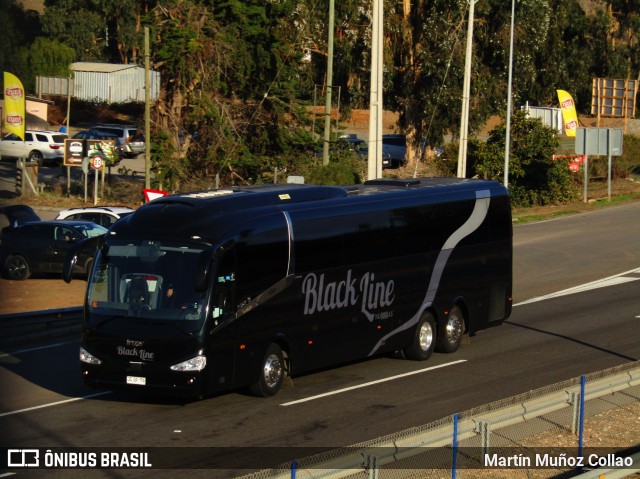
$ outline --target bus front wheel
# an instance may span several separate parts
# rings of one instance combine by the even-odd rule
[[[464,315],[460,307],[454,305],[451,309],[438,333],[436,348],[437,352],[451,353],[455,352],[461,345],[465,327]]]
[[[272,343],[268,347],[263,360],[258,381],[250,387],[251,393],[257,396],[264,397],[269,397],[275,395],[279,390],[283,382],[285,370],[283,353],[280,347],[276,344]]]
[[[435,333],[436,329],[434,317],[431,313],[427,312],[420,318],[416,328],[413,341],[411,345],[403,350],[405,357],[409,359],[423,361],[428,359],[431,355],[434,349],[435,343]]]

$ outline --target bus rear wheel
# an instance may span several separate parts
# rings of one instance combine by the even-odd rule
[[[461,344],[464,332],[465,324],[464,315],[460,307],[454,305],[449,312],[438,333],[436,348],[437,352],[450,353],[457,351]]]
[[[258,381],[250,386],[250,392],[256,396],[267,397],[275,395],[279,390],[284,380],[285,368],[283,353],[280,347],[277,344],[273,343],[268,347],[263,360]]]
[[[435,347],[435,333],[436,329],[434,317],[431,313],[427,312],[426,311],[420,319],[416,328],[414,338],[412,344],[403,350],[405,357],[412,360],[424,361],[430,357]]]

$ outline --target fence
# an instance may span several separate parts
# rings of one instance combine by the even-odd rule
[[[242,477],[248,479],[322,478],[327,479],[349,478],[353,479],[502,478],[533,478],[574,477],[582,474],[586,477],[625,477],[640,470],[640,360],[563,382],[476,408],[438,421],[367,442],[296,460],[276,468],[259,471]],[[594,476],[587,471],[597,470]]]

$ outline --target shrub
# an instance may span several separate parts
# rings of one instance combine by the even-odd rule
[[[306,183],[318,185],[346,185],[360,183],[360,180],[358,176],[348,164],[335,162],[332,162],[325,166],[320,166],[311,170],[307,179],[306,178]]]
[[[509,157],[509,185],[513,206],[527,206],[557,204],[569,202],[578,197],[578,188],[573,179],[566,160],[552,160],[559,145],[558,137],[554,130],[542,124],[540,119],[526,117],[523,111],[518,111],[512,116],[511,133],[511,145]],[[486,143],[478,141],[470,142],[468,150],[468,171],[471,176],[476,175],[482,178],[503,181],[504,177],[506,126],[504,121],[492,131]]]

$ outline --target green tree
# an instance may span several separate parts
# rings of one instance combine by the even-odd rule
[[[20,75],[23,80],[25,88],[30,91],[35,91],[35,80],[36,76],[70,77],[70,71],[69,67],[74,60],[75,54],[73,49],[55,40],[49,40],[43,37],[38,37],[30,46],[20,48],[17,53],[22,70],[20,70]]]
[[[141,33],[141,18],[158,2],[146,0],[142,1],[132,0],[97,0],[89,2],[82,0],[45,0],[45,10],[43,18],[43,31],[49,38],[56,39],[72,48],[76,51],[78,61],[107,61],[115,63],[128,63],[140,60],[139,55],[143,40]]]
[[[194,1],[169,1],[153,11],[153,61],[163,80],[162,95],[156,105],[153,122],[162,133],[162,156],[157,157],[159,174],[175,188],[195,177],[202,176],[222,175],[227,182],[257,182],[271,157],[294,157],[297,150],[302,155],[311,143],[296,126],[302,119],[296,100],[297,56],[301,56],[292,47],[289,22],[290,2],[236,1],[215,2],[213,7]]]
[[[32,10],[27,11],[15,0],[0,0],[0,29],[3,33],[2,48],[0,48],[0,69],[15,74],[25,83],[27,79],[23,76],[28,67],[18,55],[18,50],[26,45],[30,45],[41,33],[40,26],[40,19],[38,13]]]
[[[509,159],[509,187],[512,198],[512,203],[516,206],[526,206],[564,203],[576,199],[578,192],[566,160],[552,158],[559,146],[557,134],[554,130],[542,124],[539,118],[527,118],[524,112],[518,111],[513,115],[510,134],[511,144]],[[469,149],[469,169],[473,175],[502,182],[504,177],[504,158],[506,131],[506,126],[504,122],[491,131],[486,143],[475,141]]]

